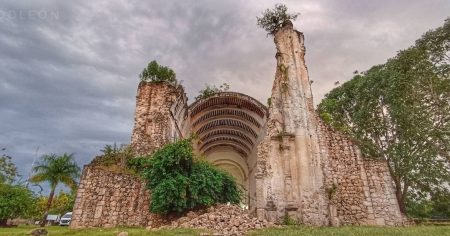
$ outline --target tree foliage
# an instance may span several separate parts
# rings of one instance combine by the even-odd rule
[[[275,34],[276,31],[287,22],[294,20],[298,17],[299,13],[295,13],[291,14],[286,11],[288,10],[285,4],[276,4],[273,9],[267,9],[262,13],[262,17],[257,17],[257,25],[259,26],[268,32],[268,34]]]
[[[3,153],[0,157],[0,183],[12,183],[18,175],[17,167],[15,165],[11,160],[12,158],[9,156]],[[5,147],[0,150],[5,151]]]
[[[449,74],[450,36],[450,20],[446,20],[444,26],[428,32],[419,39],[414,46],[399,52],[394,58],[390,59],[384,64],[375,66],[363,73],[355,75],[353,79],[332,90],[319,105],[319,112],[324,121],[330,124],[335,128],[352,136],[359,144],[363,153],[368,157],[378,157],[386,160],[395,183],[397,198],[403,212],[406,211],[405,203],[414,201],[419,202],[423,199],[433,199],[434,193],[444,191],[450,180],[450,82]]]
[[[13,184],[15,181],[17,176],[19,176],[16,165],[11,161],[11,157],[3,153],[0,157],[0,225],[6,225],[6,220],[17,217],[28,218],[32,216],[35,208],[35,197],[32,191],[25,187],[17,184]],[[2,151],[6,150],[3,147]]]
[[[68,212],[71,212],[73,208],[75,201],[76,195],[76,191],[72,191],[69,193],[63,192],[65,191],[60,191],[53,199],[51,208],[49,210],[49,214],[53,214],[62,215]],[[40,217],[45,214],[46,209],[48,201],[48,197],[44,196],[40,196],[40,197],[36,199],[36,210],[34,214],[34,217]]]
[[[10,184],[0,183],[0,223],[4,224],[6,220],[19,217],[25,218],[29,218],[32,213],[34,209],[35,201],[35,197],[32,191],[25,187],[18,185],[14,185]]]
[[[45,155],[41,157],[39,162],[33,169],[34,173],[30,180],[32,182],[38,183],[41,182],[48,182],[52,188],[56,187],[60,182],[67,186],[73,189],[77,187],[77,183],[76,181],[79,177],[81,172],[80,168],[77,164],[74,159],[74,155],[65,153],[59,156],[55,154]]]
[[[64,154],[59,156],[55,154],[46,155],[42,156],[39,163],[33,168],[34,174],[30,179],[30,181],[35,183],[44,182],[48,182],[50,186],[51,190],[49,195],[45,213],[41,222],[41,226],[45,226],[46,218],[51,208],[56,187],[60,182],[74,190],[78,186],[76,181],[80,175],[81,170],[73,158],[73,154],[64,153]]]
[[[146,68],[144,68],[142,72],[139,76],[142,82],[149,82],[154,83],[167,82],[167,83],[177,87],[178,83],[176,79],[176,74],[170,67],[160,65],[154,60],[148,64]]]
[[[407,200],[406,209],[409,216],[416,218],[423,218],[446,219],[450,219],[450,191],[446,190],[442,192],[437,192],[433,193],[430,198],[416,197],[409,197]]]
[[[195,160],[191,139],[185,139],[167,145],[160,149],[150,156],[137,158],[130,161],[130,164],[135,168],[141,171],[143,177],[147,182],[147,187],[152,191],[152,197],[150,205],[150,211],[159,214],[167,214],[172,212],[179,213],[202,206],[210,206],[214,204],[227,202],[236,203],[240,203],[240,190],[232,177],[226,172],[219,170],[202,160]]]
[[[218,87],[214,85],[210,85],[206,84],[204,89],[200,90],[199,93],[199,95],[194,99],[197,100],[207,98],[212,96],[218,93],[228,91],[230,87],[227,83],[224,83]]]

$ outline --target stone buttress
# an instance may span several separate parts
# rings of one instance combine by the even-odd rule
[[[259,218],[263,218],[273,221],[279,221],[286,217],[307,225],[330,225],[353,224],[384,225],[401,225],[406,220],[399,210],[391,177],[383,160],[368,160],[362,157],[358,148],[346,137],[336,132],[323,123],[314,110],[312,93],[305,60],[304,35],[293,29],[292,23],[288,22],[273,35],[277,51],[276,55],[277,65],[272,91],[265,137],[258,147],[256,185],[256,206],[251,207]]]

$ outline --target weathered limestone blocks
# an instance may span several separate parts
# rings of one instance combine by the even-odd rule
[[[146,189],[145,184],[140,178],[127,174],[117,173],[97,167],[87,165],[84,167],[83,174],[81,178],[73,211],[72,221],[70,227],[74,228],[95,227],[137,226],[146,226],[151,218],[151,214],[148,212],[150,195]]]
[[[258,165],[256,197],[257,201],[256,212],[259,218],[265,218],[275,222],[286,215],[304,224],[319,225],[328,225],[328,205],[324,187],[318,136],[316,130],[315,114],[312,110],[312,96],[308,74],[304,58],[305,52],[303,35],[299,32],[294,30],[290,21],[275,33],[274,38],[277,50],[277,68],[272,90],[271,101],[265,139],[258,147]]]
[[[330,225],[402,225],[406,223],[406,217],[400,213],[391,176],[387,168],[387,162],[380,160],[363,158],[357,146],[345,136],[335,131],[323,123],[318,116],[319,123],[318,130],[320,138],[320,144],[321,148],[327,157],[327,161],[323,163],[325,176],[325,184],[330,202]]]
[[[265,220],[259,220],[249,215],[247,210],[242,209],[236,205],[217,205],[204,210],[193,211],[189,212],[184,216],[172,221],[169,225],[164,225],[157,228],[151,228],[154,229],[170,229],[180,227],[186,228],[205,229],[213,232],[213,235],[244,235],[249,231],[262,228],[275,226],[276,225]]]
[[[141,82],[138,87],[136,100],[135,123],[132,134],[131,145],[135,153],[141,155],[147,154],[152,152],[156,149],[183,136],[187,129],[185,119],[187,115],[187,98],[182,87],[175,87],[169,84],[163,82],[159,83],[149,83]]]
[[[387,165],[385,161],[365,159],[363,165],[367,178],[367,187],[363,190],[365,190],[366,195],[368,191],[372,200],[372,207],[376,225],[403,225],[408,223],[405,215],[401,214],[396,197],[395,190]]]

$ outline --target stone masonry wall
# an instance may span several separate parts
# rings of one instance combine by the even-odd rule
[[[185,110],[187,99],[181,86],[177,88],[165,83],[145,83],[141,82],[138,88],[136,100],[135,123],[132,134],[131,145],[136,154],[143,155],[150,153],[167,143],[171,142],[182,135],[181,127],[185,126],[180,123],[184,122],[183,118]],[[174,104],[179,104],[180,99],[183,104],[176,106],[177,114],[171,114],[175,109]]]
[[[155,217],[148,212],[150,195],[145,188],[145,184],[137,177],[128,174],[120,173],[98,167],[88,165],[84,168],[76,198],[71,226],[75,228],[92,227],[137,226],[146,226]],[[187,98],[182,87],[175,87],[166,83],[143,83],[139,83],[136,100],[135,123],[132,134],[131,146],[136,154],[141,155],[149,154],[158,148],[183,136],[189,128],[186,122],[187,110]]]
[[[372,203],[372,207],[374,214],[376,225],[401,225],[408,224],[408,221],[405,215],[401,214],[395,193],[395,188],[392,181],[391,175],[388,169],[386,161],[365,159],[364,162],[364,172],[367,178],[367,187],[365,187],[365,193],[369,192]]]
[[[149,203],[150,195],[145,187],[145,183],[137,177],[127,174],[117,173],[97,167],[87,165],[84,168],[80,182],[74,207],[71,225],[72,228],[97,227],[134,226],[147,226],[151,216],[149,212]]]
[[[372,160],[363,158],[357,146],[349,139],[345,136],[327,126],[317,117],[319,123],[318,128],[321,150],[327,158],[323,160],[323,165],[325,177],[324,182],[330,202],[329,208],[330,214],[330,225],[401,225],[405,223],[405,219],[401,213],[395,196],[395,192],[391,176],[387,169],[387,164],[381,160]]]

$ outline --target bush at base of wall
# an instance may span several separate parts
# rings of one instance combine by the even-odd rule
[[[147,183],[147,188],[151,191],[152,195],[150,205],[150,211],[157,214],[180,213],[200,207],[210,206],[215,204],[228,202],[236,204],[240,202],[241,198],[241,191],[232,176],[224,171],[218,169],[205,161],[195,157],[193,153],[192,139],[185,139],[168,144],[151,155],[132,159],[129,161],[129,165],[140,173]]]

